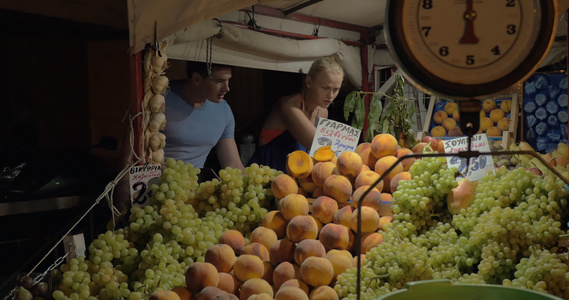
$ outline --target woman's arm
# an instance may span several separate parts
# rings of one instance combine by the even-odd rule
[[[316,130],[314,123],[306,116],[302,110],[301,105],[300,95],[279,101],[278,109],[280,118],[287,129],[298,142],[308,149],[310,149]]]

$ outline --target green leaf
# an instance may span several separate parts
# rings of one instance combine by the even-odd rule
[[[355,117],[353,121],[352,126],[356,128],[361,130],[363,127],[364,122],[365,118],[365,106],[363,97],[357,97],[356,101],[355,102],[355,108],[354,113]]]
[[[390,120],[386,119],[382,122],[384,123],[380,126],[382,127],[381,132],[384,133],[389,133],[389,121]]]
[[[372,121],[374,120],[378,120],[380,117],[382,112],[382,108],[381,97],[377,94],[374,93],[372,99],[370,103],[370,108],[368,116],[368,120]]]
[[[344,117],[347,121],[350,115],[353,111],[355,106],[356,97],[358,97],[358,91],[354,91],[352,92],[346,96],[344,103]]]
[[[415,106],[413,105],[412,104],[409,110],[409,116],[411,116],[409,119],[412,124],[415,124],[415,122],[412,116],[413,116],[415,112]]]

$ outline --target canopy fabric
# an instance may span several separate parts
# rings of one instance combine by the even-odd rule
[[[129,53],[134,54],[140,52],[150,43],[159,42],[178,31],[197,23],[214,18],[223,14],[241,9],[252,5],[263,4],[274,0],[216,0],[212,1],[182,0],[127,0],[129,23]]]

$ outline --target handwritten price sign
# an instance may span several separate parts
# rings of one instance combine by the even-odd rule
[[[161,165],[142,165],[140,166],[135,166],[131,167],[129,174],[130,187],[131,203],[132,204],[142,205],[152,197],[152,192],[149,187],[151,183],[158,181],[162,173]]]
[[[449,168],[455,167],[468,179],[472,181],[480,180],[483,177],[490,171],[495,172],[493,160],[491,155],[483,155],[475,157],[471,157],[467,170],[467,158],[463,158],[456,156],[447,157],[447,163]],[[443,141],[445,153],[456,153],[467,150],[468,137],[461,137],[450,140]],[[477,134],[472,137],[471,144],[471,150],[477,150],[483,152],[489,152],[490,150],[486,134]]]
[[[317,127],[316,132],[310,151],[309,155],[313,156],[315,151],[319,148],[326,145],[330,145],[332,150],[338,155],[342,152],[347,151],[354,151],[358,143],[360,137],[361,131],[346,124],[324,118],[320,118]]]

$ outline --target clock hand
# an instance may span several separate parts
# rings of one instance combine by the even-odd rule
[[[465,31],[463,36],[460,40],[459,43],[464,44],[474,44],[478,43],[478,38],[475,36],[474,31],[474,21],[476,18],[476,13],[473,9],[473,0],[467,0],[467,9],[465,12],[463,16],[466,21]]]

